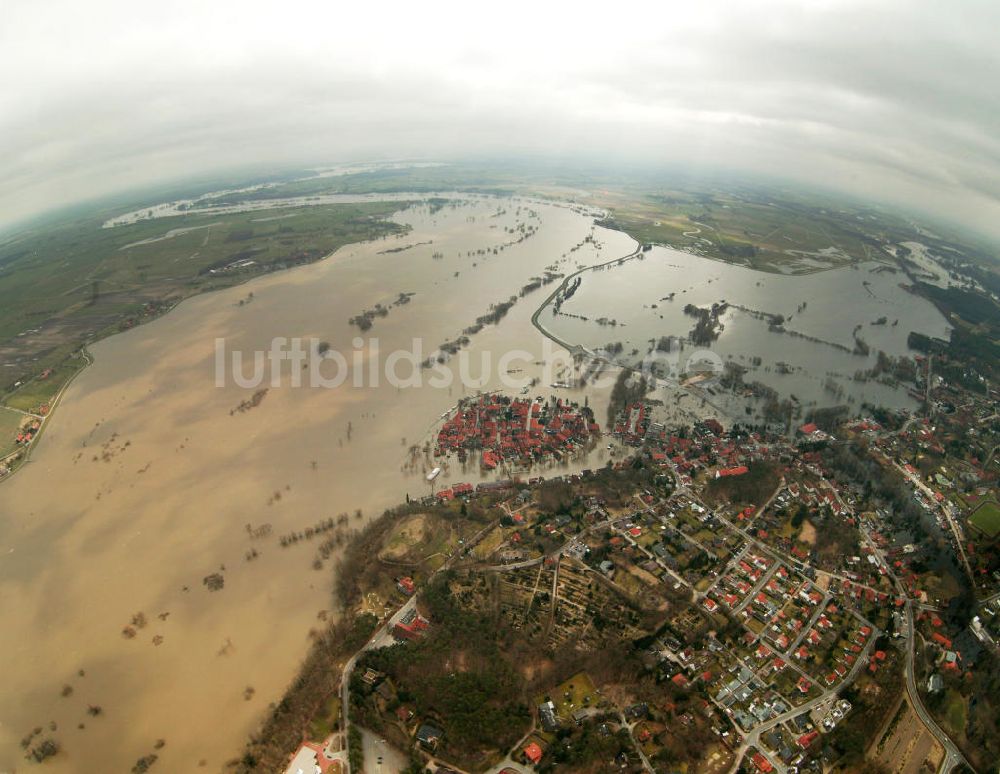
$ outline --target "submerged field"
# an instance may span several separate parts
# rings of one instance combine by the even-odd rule
[[[28,409],[49,400],[81,364],[67,357],[84,342],[121,329],[125,331],[88,347],[96,361],[73,381],[28,465],[0,487],[0,612],[12,637],[0,638],[0,656],[10,676],[0,699],[0,770],[22,764],[21,739],[38,727],[62,749],[47,766],[53,771],[126,770],[154,749],[164,771],[222,768],[282,693],[309,644],[309,630],[333,615],[326,573],[348,531],[404,498],[487,477],[475,463],[447,465],[433,484],[425,476],[438,462],[422,447],[440,417],[464,396],[501,387],[496,356],[515,349],[527,352],[514,371],[530,381],[532,394],[588,401],[603,422],[613,384],[568,389],[554,386],[577,375],[579,364],[536,332],[531,319],[547,294],[540,279],[615,260],[636,249],[627,232],[595,227],[593,211],[577,205],[467,193],[432,199],[287,206],[243,212],[197,211],[98,230],[98,220],[82,221],[0,247],[0,360],[5,380],[26,373],[26,385],[7,395],[7,403]],[[263,352],[275,337],[313,338],[349,355],[361,334],[379,339],[381,352],[424,346],[418,361],[445,343],[469,354],[475,383],[459,378],[455,361],[445,367],[455,378],[448,386],[403,388],[384,383],[300,390],[283,381],[260,398],[229,380],[217,387],[214,341],[223,338],[231,351]],[[688,330],[660,330],[659,287],[648,276],[657,255],[602,278],[621,283],[623,333],[566,327],[572,343],[604,344],[615,337],[645,346],[649,338]],[[416,519],[386,546],[391,559],[431,567],[445,553],[441,536]],[[274,191],[278,195],[328,193],[333,188],[405,190],[410,176],[393,173]],[[551,463],[542,474],[608,465],[614,454],[601,443],[588,459]],[[718,300],[717,262],[687,254],[705,273],[704,303]],[[447,190],[455,172],[434,171],[411,190]],[[857,273],[849,285],[889,286],[891,278]],[[805,252],[821,248],[790,227],[783,235]],[[572,303],[601,300],[597,283],[588,283]],[[729,332],[753,338],[754,326],[737,324],[735,311]],[[672,411],[688,392],[658,393]],[[898,336],[877,325],[868,335],[895,343]],[[856,262],[864,240],[839,245]],[[803,324],[821,315],[813,300],[801,314]],[[720,234],[738,226],[719,215],[715,222]],[[834,344],[851,345],[850,333],[839,329]],[[887,291],[878,304],[905,306]],[[593,192],[579,191],[577,201],[600,201]],[[493,370],[482,375],[483,356],[493,356]],[[781,253],[799,267],[811,258]],[[753,277],[804,282],[808,277]]]
[[[721,190],[710,193],[694,194],[685,191],[602,193],[595,198],[612,212],[607,224],[625,231],[641,242],[661,244],[763,271],[786,274],[804,273],[841,266],[863,260],[889,259],[876,235],[884,234],[885,228],[878,218],[844,209],[832,209],[804,200],[740,190]]]
[[[360,331],[350,318],[409,292],[411,301],[375,318],[368,336],[378,337],[383,352],[411,348],[415,336],[430,350],[457,337],[499,300],[518,298],[503,319],[485,326],[466,345],[477,377],[482,354],[527,350],[523,373],[543,396],[562,372],[543,375],[552,362],[530,320],[544,292],[518,297],[523,285],[592,233],[593,221],[563,206],[471,197],[442,207],[421,204],[397,215],[401,236],[344,247],[328,259],[256,278],[246,285],[193,296],[163,316],[89,347],[95,361],[72,382],[27,465],[0,486],[0,613],[11,636],[0,638],[0,657],[7,666],[7,681],[0,697],[0,771],[24,764],[20,741],[36,727],[62,751],[45,765],[51,771],[129,770],[141,756],[156,754],[164,771],[216,770],[237,753],[266,712],[268,703],[279,699],[309,646],[309,631],[333,614],[328,573],[344,534],[391,505],[461,481],[480,482],[478,465],[447,467],[432,485],[425,478],[433,463],[420,447],[437,417],[473,390],[458,379],[449,387],[398,388],[384,380],[368,388],[273,387],[251,410],[235,410],[255,393],[230,381],[216,388],[214,341],[222,337],[233,351],[267,350],[274,336],[316,338],[349,355]],[[437,544],[414,531],[393,548],[434,562]],[[603,414],[610,386],[557,393],[588,400]],[[603,445],[591,458],[551,468],[560,472],[608,462]],[[631,240],[610,231],[604,249],[626,252]],[[495,359],[481,389],[500,387]],[[573,256],[597,261],[593,245]],[[521,225],[534,235],[518,242]]]
[[[730,368],[740,379],[704,379],[700,386],[711,399],[724,403],[734,415],[742,414],[746,385],[758,382],[782,398],[793,397],[800,411],[845,404],[859,411],[863,403],[904,408],[914,404],[906,386],[887,374],[875,373],[879,362],[909,356],[908,338],[911,330],[937,338],[948,337],[948,323],[931,303],[902,290],[895,275],[881,271],[882,264],[870,262],[799,276],[774,275],[657,246],[628,260],[578,274],[573,280],[572,294],[547,306],[538,317],[540,324],[559,338],[633,366],[653,367],[677,380],[697,371],[700,363]],[[696,342],[696,315],[716,308],[716,329]]]
[[[316,260],[343,245],[399,232],[403,228],[385,219],[401,206],[395,202],[369,202],[292,209],[278,213],[279,218],[253,212],[224,215],[192,214],[166,220],[151,219],[115,228],[101,228],[98,216],[29,233],[0,246],[0,396],[20,406],[36,401],[18,396],[13,383],[35,379],[44,369],[57,367],[84,343],[147,320],[194,293],[230,286],[275,269]],[[39,388],[43,399],[61,384],[54,377]]]
[[[374,168],[351,173],[282,181],[265,187],[221,192],[198,199],[191,207],[207,210],[267,200],[347,194],[454,191],[483,192],[504,195],[515,192],[600,207],[609,213],[604,225],[622,230],[638,241],[665,245],[763,271],[778,273],[806,273],[856,262],[891,259],[887,246],[911,238],[925,238],[925,234],[901,217],[854,202],[780,188],[759,186],[740,181],[689,179],[682,175],[655,176],[634,171],[617,173],[557,167],[440,164]]]

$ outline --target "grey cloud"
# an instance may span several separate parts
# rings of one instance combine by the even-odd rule
[[[14,2],[9,24],[0,29],[0,72],[7,73],[9,88],[0,89],[0,225],[70,201],[134,185],[241,165],[409,155],[439,156],[520,151],[620,155],[657,162],[684,161],[817,183],[952,217],[983,231],[1000,232],[1000,59],[991,37],[1000,26],[1000,8],[985,2],[833,2],[798,4],[781,0],[702,4],[622,4],[555,9],[538,4],[518,3],[480,15],[466,3],[438,9],[391,5],[368,11],[220,2],[195,11],[168,3],[153,10],[108,0],[80,9],[79,5]]]

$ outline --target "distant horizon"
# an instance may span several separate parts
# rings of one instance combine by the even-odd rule
[[[963,238],[987,249],[1000,249],[1000,233],[993,234],[918,207],[882,199],[873,199],[849,190],[799,180],[732,169],[695,167],[678,164],[645,165],[640,161],[601,162],[597,160],[535,155],[508,155],[453,158],[428,156],[328,159],[291,164],[242,165],[204,170],[201,174],[163,178],[83,198],[44,210],[16,221],[0,221],[0,239],[9,240],[44,225],[95,215],[103,210],[134,209],[163,202],[208,194],[229,186],[250,186],[280,182],[281,178],[306,179],[308,172],[344,166],[429,163],[459,169],[479,166],[498,170],[509,164],[515,174],[522,168],[535,165],[531,172],[538,175],[551,172],[579,174],[593,185],[598,184],[597,175],[621,174],[620,184],[625,187],[646,183],[694,191],[702,189],[693,182],[699,179],[709,186],[747,186],[777,193],[783,189],[816,197],[829,203],[869,207],[884,214],[917,219],[920,225],[932,229],[961,230]],[[1000,254],[990,257],[1000,263]],[[637,179],[647,175],[651,180]],[[522,184],[535,182],[525,179]]]
[[[75,202],[164,182],[249,167],[300,167],[321,158],[494,158],[506,156],[603,161],[768,176],[826,188],[924,213],[1000,238],[1000,146],[996,130],[1000,62],[992,32],[1000,26],[1000,5],[974,0],[946,9],[929,2],[839,0],[819,3],[772,0],[650,7],[642,2],[561,10],[518,1],[488,16],[452,1],[420,6],[334,8],[308,3],[217,2],[210,8],[182,3],[138,12],[122,0],[102,0],[85,8],[65,0],[36,4],[13,0],[0,33],[0,67],[9,77],[0,101],[0,217],[13,224]],[[107,35],[108,18],[116,19],[116,35]]]
[[[733,774],[818,770],[984,772],[1000,759],[1000,70],[999,0],[716,0],[706,3],[365,3],[5,0],[0,42],[0,515],[0,660],[8,667],[0,700],[0,774],[39,762],[52,774],[110,771],[342,772],[710,771]]]

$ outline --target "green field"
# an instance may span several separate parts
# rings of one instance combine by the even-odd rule
[[[341,701],[338,695],[334,694],[326,700],[322,708],[311,721],[309,728],[309,738],[314,741],[322,742],[339,726]]]
[[[15,382],[33,380],[46,368],[57,368],[84,344],[156,316],[191,294],[238,284],[260,274],[319,259],[346,244],[377,238],[404,229],[385,218],[408,205],[399,201],[292,208],[225,215],[201,213],[143,221],[113,228],[100,228],[106,213],[24,233],[0,244],[0,364],[4,365],[0,394],[8,398]],[[17,398],[19,408],[51,396],[76,369],[59,368],[45,385],[35,384],[36,394]],[[225,268],[238,260],[254,262],[239,268]],[[169,236],[176,229],[195,229]]]
[[[22,414],[0,406],[0,458],[4,457],[15,450],[16,446],[15,441],[15,437],[18,429],[21,423],[25,418]]]
[[[41,407],[46,406],[50,407],[57,394],[67,382],[87,364],[87,359],[79,353],[73,353],[54,366],[49,374],[43,378],[40,374],[28,380],[18,388],[9,393],[5,401],[7,406],[24,411],[34,413],[42,413]]]
[[[586,672],[581,672],[570,678],[550,692],[537,695],[535,699],[536,706],[541,704],[549,697],[556,706],[556,714],[566,722],[574,712],[582,708],[597,706],[601,699],[590,676]]]
[[[596,197],[596,201],[612,212],[607,224],[626,232],[641,242],[663,244],[716,259],[748,266],[756,270],[779,273],[806,273],[845,265],[862,260],[891,260],[878,244],[890,227],[889,223],[871,221],[860,227],[858,213],[835,210],[809,201],[748,190],[734,189],[694,193],[678,190],[647,192],[639,190],[605,193]]]
[[[973,526],[988,537],[993,538],[1000,534],[1000,506],[995,502],[990,501],[980,505],[970,517],[969,521]]]
[[[919,238],[908,221],[852,202],[839,201],[787,189],[766,189],[739,182],[724,184],[687,181],[670,175],[616,174],[603,170],[548,167],[526,168],[511,164],[500,167],[463,165],[385,170],[331,177],[289,181],[261,190],[221,195],[204,200],[205,205],[227,204],[252,199],[336,193],[466,191],[522,194],[573,201],[607,209],[611,216],[604,224],[624,231],[639,241],[662,244],[769,272],[804,273],[864,260],[890,260],[881,244]],[[795,252],[816,253],[834,248],[828,255],[802,255]]]
[[[960,734],[964,733],[966,729],[967,713],[967,707],[965,698],[959,693],[953,690],[948,690],[945,699],[943,713],[942,713],[946,723],[951,729],[953,734]]]

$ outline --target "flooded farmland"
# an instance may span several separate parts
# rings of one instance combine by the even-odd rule
[[[569,357],[535,330],[530,317],[559,282],[524,290],[534,277],[573,271],[631,253],[636,243],[621,233],[593,227],[593,216],[572,207],[526,200],[465,197],[407,208],[396,217],[412,227],[407,235],[342,249],[324,261],[186,301],[163,318],[93,346],[94,363],[72,384],[30,462],[0,489],[0,658],[5,666],[5,686],[0,698],[0,772],[26,766],[19,741],[37,726],[65,752],[46,764],[51,771],[127,771],[139,757],[156,751],[163,771],[220,770],[289,682],[309,645],[308,632],[330,613],[330,564],[308,540],[283,549],[279,538],[344,513],[352,526],[403,500],[458,481],[479,482],[478,466],[445,470],[433,484],[425,480],[432,461],[419,450],[435,423],[463,395],[500,386],[499,355],[514,349],[527,353],[505,372],[536,381],[529,393],[588,400],[603,425],[610,383],[573,391],[550,386],[568,380]],[[642,259],[583,274],[580,287],[557,316],[544,309],[539,322],[562,340],[595,349],[617,339],[643,351],[649,338],[686,334],[693,325],[682,307],[721,301],[787,317],[786,327],[827,343],[776,332],[751,312],[729,307],[716,348],[725,358],[762,361],[754,376],[818,403],[824,401],[826,372],[836,372],[853,399],[909,400],[874,383],[855,384],[847,377],[873,358],[849,353],[858,323],[873,352],[902,353],[910,329],[942,336],[947,327],[935,310],[897,287],[900,279],[871,265],[797,277],[763,274],[656,247]],[[405,386],[369,378],[330,389],[294,385],[287,361],[274,385],[240,387],[232,377],[216,386],[217,339],[231,352],[267,352],[276,337],[314,339],[366,366],[389,352],[421,348],[421,359],[445,342],[455,342],[496,304],[514,300],[508,311],[461,343],[471,373],[447,386]],[[600,466],[610,458],[603,444],[570,467]],[[483,353],[492,353],[489,370],[475,387],[462,385],[483,374]],[[778,361],[790,363],[791,373],[776,374]]]
[[[664,337],[686,338],[696,324],[690,306],[706,309],[724,302],[717,339],[698,347],[671,341],[682,371],[696,350],[716,356],[716,362],[732,362],[747,370],[745,381],[758,380],[784,397],[794,395],[803,407],[848,404],[859,410],[863,402],[896,408],[916,405],[906,389],[885,378],[860,377],[875,367],[880,350],[891,357],[910,354],[906,340],[911,331],[947,339],[950,326],[931,303],[900,287],[906,276],[886,264],[871,262],[795,276],[759,272],[663,247],[653,247],[636,258],[579,273],[579,286],[560,305],[550,304],[539,317],[540,324],[561,339],[604,352],[618,350],[617,361],[637,364]],[[725,391],[713,389],[712,400],[727,407],[736,417],[743,413],[741,402]]]
[[[411,348],[417,336],[429,351],[457,337],[495,302],[506,300],[591,233],[592,220],[565,207],[481,198],[456,206],[414,206],[398,216],[414,228],[405,236],[342,249],[327,260],[190,300],[153,322],[93,346],[94,364],[74,381],[29,463],[0,489],[0,614],[5,622],[0,652],[5,671],[0,703],[0,772],[26,766],[19,741],[37,727],[64,750],[45,765],[52,771],[128,771],[139,757],[156,751],[163,771],[221,770],[274,701],[278,700],[309,646],[308,633],[331,608],[331,559],[316,569],[316,541],[280,548],[279,538],[345,512],[353,525],[410,496],[428,494],[427,460],[408,451],[464,392],[462,386],[399,388],[385,382],[332,389],[292,387],[290,376],[254,404],[253,389],[215,382],[216,339],[223,338],[229,351],[268,350],[274,337],[313,337],[350,356],[357,337],[377,338],[382,353]],[[503,319],[472,336],[467,349],[476,376],[480,353],[523,349],[532,354],[517,369],[542,377],[542,340],[529,321],[545,290],[520,298]],[[392,307],[364,333],[347,321],[378,303]],[[444,471],[434,485],[480,480],[476,466]],[[602,250],[628,252],[630,239],[613,233]],[[608,452],[602,445],[590,462],[602,465]],[[607,394],[594,389],[588,393],[595,407]],[[411,294],[408,304],[391,306],[400,293]],[[499,384],[495,371],[481,389]],[[547,381],[534,392],[551,393]]]

